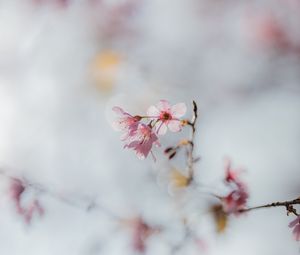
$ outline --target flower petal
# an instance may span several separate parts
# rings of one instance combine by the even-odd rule
[[[148,153],[146,155],[144,152],[140,151],[136,151],[136,157],[137,155],[138,159],[143,160],[147,157]]]
[[[168,128],[171,129],[169,130],[173,132],[177,132],[181,131],[182,127],[180,121],[176,120],[173,120],[168,123]]]
[[[157,108],[158,107],[152,106],[150,106],[147,111],[147,116],[151,117],[155,117],[159,116],[160,112]]]
[[[167,131],[167,125],[163,122],[158,122],[156,126],[156,131],[158,135],[165,135]]]
[[[112,109],[114,112],[120,115],[126,114],[125,113],[125,111],[121,108],[117,106],[114,106]]]
[[[186,103],[179,103],[177,104],[173,106],[172,105],[171,112],[173,117],[178,118],[182,117],[186,112],[187,108],[185,104]]]
[[[123,126],[120,122],[119,120],[115,120],[117,121],[113,121],[111,124],[112,128],[116,131],[120,131],[123,130]]]
[[[296,219],[289,223],[289,227],[292,228],[298,224],[299,222],[299,217],[296,218]]]
[[[296,225],[293,231],[293,234],[296,241],[300,241],[300,224],[299,224],[297,225]]]
[[[170,103],[166,100],[160,100],[158,104],[157,105],[158,110],[161,111],[169,111],[171,108]]]

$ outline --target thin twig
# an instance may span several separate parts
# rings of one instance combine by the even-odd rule
[[[297,216],[299,216],[299,215],[296,210],[293,206],[294,205],[299,205],[300,203],[300,198],[298,198],[293,200],[280,202],[275,202],[268,204],[252,207],[251,207],[244,209],[240,210],[240,212],[247,212],[259,209],[275,207],[285,207],[288,213],[291,213]]]
[[[193,116],[191,121],[188,121],[188,125],[191,126],[192,129],[191,138],[189,142],[190,146],[190,150],[188,152],[188,157],[187,161],[189,177],[191,178],[192,181],[194,174],[194,169],[193,165],[194,161],[194,155],[193,157],[194,151],[194,143],[196,128],[196,123],[198,116],[198,109],[197,105],[195,101],[193,101]]]

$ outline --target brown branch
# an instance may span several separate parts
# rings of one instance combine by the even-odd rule
[[[247,212],[259,209],[275,207],[285,207],[289,215],[289,213],[291,213],[297,216],[299,216],[299,215],[296,210],[293,206],[294,205],[299,205],[300,203],[300,198],[298,198],[293,200],[280,202],[275,202],[268,204],[252,207],[251,207],[244,209],[240,210],[241,213],[246,212]]]

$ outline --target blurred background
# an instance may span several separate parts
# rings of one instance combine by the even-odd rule
[[[187,254],[247,254],[266,255],[299,254],[299,243],[293,240],[291,230],[286,226],[294,218],[286,216],[284,207],[257,211],[231,219],[224,233],[216,233],[213,220],[207,209],[208,197],[203,190],[221,193],[225,157],[230,157],[236,166],[246,169],[242,177],[248,185],[250,193],[249,205],[255,205],[292,199],[300,195],[299,175],[300,159],[300,0],[249,1],[212,0],[1,0],[0,5],[0,164],[2,175],[0,182],[0,255],[40,255]],[[194,190],[174,189],[168,176],[169,170],[174,167],[164,157],[162,148],[155,149],[156,163],[150,158],[140,162],[132,151],[124,150],[118,134],[109,125],[114,116],[111,109],[116,104],[134,114],[141,114],[160,99],[168,99],[172,103],[185,102],[188,106],[187,117],[192,115],[192,99],[197,102],[199,110],[196,138],[196,154],[202,157],[196,168],[196,180],[201,188]],[[9,175],[34,184],[22,193],[22,204],[26,205],[37,198],[45,213],[40,218],[37,213],[28,224],[16,210],[9,194],[10,179]],[[163,147],[173,145],[183,134],[168,134],[162,141]],[[182,218],[186,219],[197,238],[196,242],[187,238]]]

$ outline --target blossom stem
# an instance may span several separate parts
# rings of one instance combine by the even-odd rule
[[[291,213],[297,216],[299,216],[299,215],[296,210],[293,206],[294,205],[300,204],[300,198],[298,198],[293,200],[280,202],[275,202],[268,204],[252,207],[251,207],[244,209],[240,210],[240,212],[247,212],[259,209],[275,207],[285,207],[288,213]]]
[[[190,149],[188,153],[188,157],[187,162],[189,176],[192,181],[194,174],[194,169],[193,165],[194,161],[194,155],[193,157],[194,151],[194,143],[196,128],[196,123],[198,116],[198,109],[197,105],[195,101],[193,101],[193,116],[190,122],[189,120],[187,123],[192,129],[191,138],[189,143],[190,145]]]

